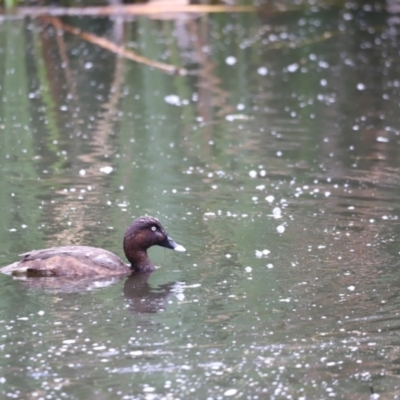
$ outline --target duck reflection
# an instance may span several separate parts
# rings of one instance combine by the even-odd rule
[[[134,273],[128,277],[124,276],[111,277],[95,279],[76,279],[64,277],[55,277],[43,278],[31,277],[15,278],[13,282],[17,281],[24,287],[29,290],[38,290],[53,294],[82,293],[112,286],[125,279],[123,286],[123,294],[129,305],[129,310],[136,314],[155,313],[165,309],[168,303],[168,299],[173,296],[180,298],[183,294],[182,284],[178,282],[173,282],[157,285],[151,285],[148,281],[151,274]]]
[[[128,302],[129,308],[132,312],[137,314],[152,313],[156,313],[165,309],[168,303],[168,299],[174,295],[178,296],[182,293],[182,288],[180,282],[172,282],[155,286],[151,286],[148,282],[150,274],[133,274],[127,278],[124,284],[123,291],[124,295]]]

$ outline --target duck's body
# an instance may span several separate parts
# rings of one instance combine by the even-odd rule
[[[92,277],[126,275],[134,271],[146,273],[154,272],[155,268],[147,254],[147,249],[153,245],[158,245],[178,251],[186,251],[183,247],[175,243],[167,234],[158,220],[152,217],[141,217],[134,220],[125,233],[124,240],[124,251],[130,265],[125,264],[118,256],[104,249],[86,246],[66,246],[33,251],[20,255],[24,258],[19,261],[2,268],[0,272],[16,276],[36,276]]]
[[[98,248],[86,246],[65,246],[61,247],[32,251],[21,255],[23,258],[19,261],[12,264],[1,269],[2,273],[15,275],[38,276],[73,276],[77,277],[84,276],[108,276],[129,274],[133,270],[118,257],[109,251]]]

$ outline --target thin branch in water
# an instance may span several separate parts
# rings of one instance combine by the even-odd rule
[[[146,65],[153,67],[168,73],[180,75],[186,75],[187,71],[186,69],[156,61],[142,56],[130,50],[116,44],[106,39],[84,31],[76,27],[66,24],[56,17],[40,17],[41,20],[54,26],[58,30],[62,30],[78,36],[78,37],[91,43],[104,48],[120,56],[134,61]]]

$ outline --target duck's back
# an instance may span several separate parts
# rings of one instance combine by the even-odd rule
[[[13,275],[40,276],[107,276],[128,274],[131,270],[129,266],[122,262],[122,260],[114,254],[106,250],[98,248],[86,246],[66,246],[33,251],[23,254],[21,260],[5,267],[0,270],[3,273]]]

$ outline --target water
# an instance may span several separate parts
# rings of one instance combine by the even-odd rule
[[[150,250],[151,259],[162,267],[147,280],[135,278],[72,282],[48,279],[17,281],[0,275],[0,393],[3,398],[70,399],[203,399],[246,398],[250,399],[399,398],[398,347],[398,289],[399,185],[398,162],[399,144],[398,15],[378,8],[347,3],[344,8],[305,7],[271,15],[214,15],[178,24],[142,19],[124,24],[126,43],[147,57],[186,67],[193,73],[183,77],[170,75],[116,57],[69,34],[57,42],[55,32],[32,21],[3,22],[0,26],[3,64],[0,153],[1,183],[1,264],[6,266],[27,250],[73,243],[103,247],[122,257],[122,235],[132,218],[145,214],[157,216],[174,239],[189,250],[184,254],[156,248]],[[69,20],[90,31],[117,40],[118,21]]]

